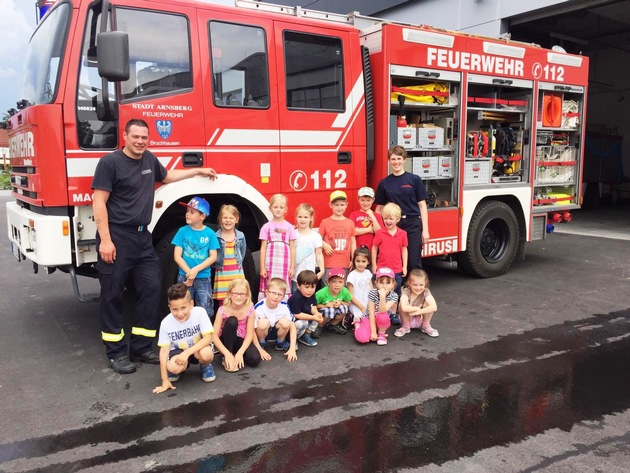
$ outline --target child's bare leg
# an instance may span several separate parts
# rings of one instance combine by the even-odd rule
[[[213,350],[209,347],[205,347],[198,352],[194,354],[195,358],[197,358],[201,364],[207,364],[212,362],[214,357],[213,352]]]
[[[337,325],[342,322],[343,319],[345,315],[345,313],[337,313],[339,314],[335,314],[335,315],[330,322],[331,325]]]
[[[188,367],[188,363],[180,364],[175,363],[175,362],[172,357],[167,363],[167,371],[175,375],[180,374],[185,371]]]
[[[408,313],[401,310],[399,314],[401,325],[408,328],[410,327],[412,316],[408,315]]]
[[[436,337],[439,336],[439,332],[430,325],[430,321],[431,321],[434,314],[435,313],[430,313],[428,314],[424,314],[422,317],[422,322],[421,331],[426,334],[432,337]]]
[[[257,322],[257,326],[255,329],[255,333],[257,338],[260,342],[264,342],[268,334],[270,328],[270,324],[268,320],[266,319],[259,319]]]
[[[288,333],[290,328],[291,322],[287,317],[282,317],[277,321],[275,326],[277,330],[277,341],[284,341]]]

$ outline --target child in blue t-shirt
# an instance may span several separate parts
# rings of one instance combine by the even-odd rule
[[[210,286],[211,271],[210,266],[216,261],[219,244],[215,232],[203,224],[210,212],[210,205],[206,200],[200,197],[194,197],[187,203],[180,202],[181,205],[187,208],[185,217],[187,225],[179,229],[171,243],[175,245],[174,254],[174,260],[179,265],[179,270],[177,282],[183,283],[187,286],[195,306],[203,307],[210,317],[214,316],[212,293]]]

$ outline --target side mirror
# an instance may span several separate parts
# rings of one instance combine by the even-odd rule
[[[119,31],[113,31],[111,32],[105,32],[97,34],[97,52],[98,72],[101,77],[106,79],[111,82],[118,82],[128,80],[130,76],[129,63],[129,39],[127,33]]]

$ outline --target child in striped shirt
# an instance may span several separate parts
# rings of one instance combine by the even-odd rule
[[[219,302],[220,307],[226,297],[229,284],[235,279],[240,278],[244,278],[243,262],[246,252],[246,244],[245,235],[240,231],[236,229],[240,219],[240,213],[236,207],[232,205],[225,204],[220,209],[218,217],[218,222],[220,226],[216,233],[220,248],[217,253],[217,258],[213,266],[215,273],[213,298]]]

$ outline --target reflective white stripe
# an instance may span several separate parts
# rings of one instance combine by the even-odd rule
[[[70,159],[66,159],[66,164],[68,177],[72,178],[77,177],[91,177],[94,175],[96,167],[100,159],[101,158],[72,158]],[[172,157],[158,157],[158,160],[166,167],[172,159]]]
[[[221,133],[214,146],[228,146],[232,145],[247,146],[279,146],[280,142],[280,134],[278,130],[264,129],[226,129]]]
[[[274,146],[272,145],[280,146],[280,142],[284,146],[335,146],[338,140],[341,135],[341,131],[308,130],[280,130],[279,133],[275,130],[226,129],[221,134],[214,146]]]
[[[218,134],[220,130],[218,127],[213,133],[208,142],[207,145],[210,145],[213,141],[217,134]]]
[[[291,130],[281,130],[281,140],[282,146],[334,146],[337,144],[338,140],[341,135],[341,131],[313,131]]]
[[[356,110],[361,101],[364,94],[364,85],[363,74],[361,73],[347,99],[347,108],[345,112],[338,115],[332,125],[333,128],[342,128],[346,127],[350,119]]]
[[[222,153],[220,154],[229,153],[262,153],[279,152],[279,148],[257,148],[210,148],[205,152],[210,153]],[[333,146],[318,148],[290,148],[291,153],[328,153],[332,150],[336,150],[340,147],[333,145]]]
[[[183,149],[186,151],[197,152],[204,151],[204,147],[198,148],[192,148],[181,146],[149,146],[149,150],[155,154],[157,152],[178,152]],[[99,150],[83,150],[71,149],[66,151],[66,155],[88,155],[93,156],[99,159],[107,153]]]
[[[74,177],[93,176],[97,165],[100,158],[78,158],[74,159],[66,159],[66,162],[68,177]]]

